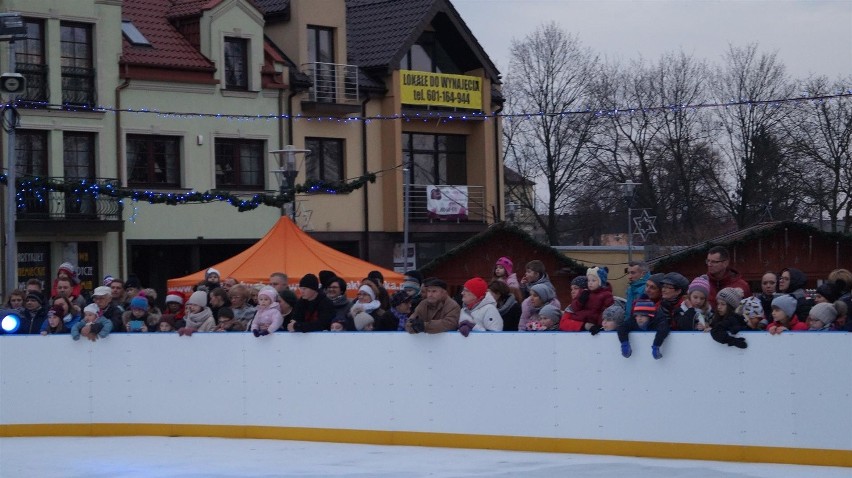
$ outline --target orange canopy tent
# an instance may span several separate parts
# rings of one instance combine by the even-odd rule
[[[358,282],[374,269],[381,272],[385,280],[384,286],[390,290],[398,289],[403,279],[403,275],[351,256],[323,244],[302,231],[287,217],[281,217],[272,229],[255,244],[236,256],[211,266],[219,271],[222,280],[228,277],[233,277],[239,281],[252,284],[259,283],[268,283],[270,275],[275,272],[285,272],[288,276],[288,281],[291,288],[297,287],[301,277],[309,273],[317,274],[321,270],[330,270],[347,282],[347,295],[352,296],[357,292]],[[187,291],[200,282],[204,281],[207,268],[183,277],[167,280],[167,288]]]

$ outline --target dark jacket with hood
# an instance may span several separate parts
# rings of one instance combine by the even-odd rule
[[[807,318],[811,309],[814,304],[813,300],[805,297],[805,289],[807,282],[807,276],[801,270],[794,268],[784,268],[781,273],[788,272],[790,276],[790,280],[787,289],[783,292],[796,298],[797,302],[796,315],[801,318]]]

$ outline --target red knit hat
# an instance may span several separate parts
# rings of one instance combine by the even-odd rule
[[[470,292],[479,300],[483,299],[488,289],[488,286],[484,279],[479,277],[475,277],[470,279],[464,283],[464,288]]]

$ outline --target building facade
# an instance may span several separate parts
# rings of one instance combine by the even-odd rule
[[[297,151],[295,185],[318,186],[295,195],[295,222],[322,242],[376,264],[393,267],[406,233],[413,252],[407,268],[426,263],[504,216],[499,120],[491,115],[500,109],[499,74],[448,0],[222,0],[216,1],[90,0],[69,5],[46,1],[6,0],[2,9],[24,15],[28,26],[27,40],[15,42],[17,64],[29,83],[16,134],[18,175],[51,177],[66,183],[79,176],[139,192],[139,197],[66,199],[54,191],[50,201],[64,207],[45,215],[38,197],[18,209],[19,282],[27,278],[22,271],[48,279],[62,261],[77,263],[93,285],[105,274],[139,276],[143,283],[159,289],[166,279],[198,270],[241,251],[261,237],[287,209],[264,206],[241,212],[233,200],[171,206],[148,200],[145,192],[167,193],[182,199],[203,191],[246,199],[282,192],[280,154],[270,153],[292,145]],[[111,215],[86,202],[109,202]],[[370,179],[363,188],[346,187],[359,179]],[[71,202],[89,216],[73,216]],[[410,198],[406,215],[405,190]]]

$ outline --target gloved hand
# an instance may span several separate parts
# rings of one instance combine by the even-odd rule
[[[622,342],[621,345],[621,352],[623,356],[623,357],[628,358],[632,355],[632,350],[630,345],[629,342]]]
[[[252,332],[255,337],[259,337],[260,335],[260,331],[257,329],[252,330]]]
[[[738,348],[743,349],[747,348],[747,344],[745,338],[741,337],[732,337],[729,343],[727,344],[730,346],[734,346]]]
[[[191,336],[194,332],[195,330],[191,328],[187,327],[183,327],[178,330],[179,335],[182,336]]]
[[[470,333],[474,326],[473,322],[468,321],[464,321],[460,323],[458,330],[464,337],[468,337]]]
[[[590,292],[588,289],[584,289],[580,294],[578,298],[578,302],[579,301],[581,305],[585,306],[589,300]]]
[[[265,329],[259,332],[259,336],[265,336],[269,335],[269,331]]]
[[[409,324],[411,329],[413,333],[420,333],[425,332],[425,325],[422,319],[418,317],[414,317],[409,319]]]
[[[595,335],[596,335],[601,331],[604,329],[601,326],[593,324],[589,329],[590,334],[594,336]]]
[[[659,346],[652,346],[652,355],[654,359],[658,360],[662,358],[662,355],[660,351]]]

